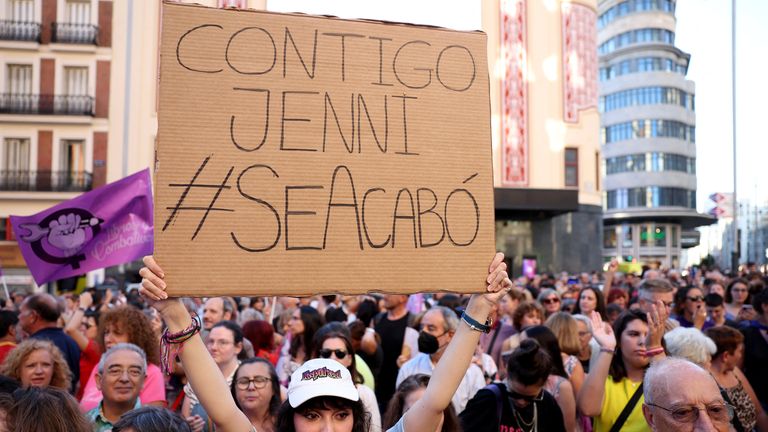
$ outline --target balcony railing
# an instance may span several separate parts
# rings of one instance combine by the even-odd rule
[[[60,115],[77,115],[94,116],[94,98],[89,96],[53,95],[21,94],[0,94],[0,114],[37,114]]]
[[[82,192],[92,190],[92,174],[88,172],[50,171],[20,171],[0,171],[0,191],[27,191]]]
[[[27,41],[37,41],[39,42],[41,27],[39,23],[31,22],[11,21],[7,20],[0,20],[0,40]]]
[[[96,45],[98,40],[98,26],[89,24],[69,23],[62,23],[58,22],[52,24],[52,42],[80,44],[92,44]]]

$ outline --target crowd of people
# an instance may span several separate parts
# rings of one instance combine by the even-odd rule
[[[576,275],[547,273],[510,280],[502,254],[497,254],[489,265],[485,294],[331,295],[308,297],[253,297],[169,298],[162,268],[150,257],[145,257],[141,288],[129,292],[91,289],[76,293],[15,293],[0,312],[0,431],[358,431],[481,431],[518,432],[541,431],[768,431],[768,293],[765,276],[747,267],[733,275],[711,269],[691,273],[662,269],[645,269],[642,274],[621,274],[614,259],[604,271]]]

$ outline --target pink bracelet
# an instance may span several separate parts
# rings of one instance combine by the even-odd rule
[[[657,348],[646,350],[644,354],[647,357],[653,357],[657,355],[659,355],[665,352],[665,349],[662,347],[657,347]]]
[[[190,339],[200,331],[201,327],[201,320],[198,315],[193,315],[190,326],[181,331],[174,333],[169,333],[167,328],[161,338],[161,367],[162,371],[165,375],[169,375],[172,370],[172,360],[183,352],[183,343]]]

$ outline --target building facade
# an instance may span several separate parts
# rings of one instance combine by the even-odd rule
[[[112,0],[0,0],[0,257],[10,288],[29,288],[34,284],[26,268],[7,219],[11,213],[22,215],[35,213],[107,182],[108,144],[110,137],[110,81],[112,65]]]
[[[602,263],[599,247],[602,231],[598,105],[596,35],[597,10],[595,1],[557,1],[496,0],[483,2],[483,29],[488,35],[488,51],[491,95],[495,190],[497,249],[504,252],[511,261],[513,275],[521,275],[524,259],[527,264],[535,261],[537,271],[563,271],[576,272],[599,269]]]
[[[690,55],[675,47],[675,0],[598,0],[599,103],[601,118],[600,141],[602,147],[604,180],[603,205],[604,215],[603,254],[605,261],[615,256],[624,261],[645,263],[654,266],[679,267],[681,249],[699,244],[699,233],[692,228],[714,222],[713,218],[696,212],[695,85],[686,78]]]

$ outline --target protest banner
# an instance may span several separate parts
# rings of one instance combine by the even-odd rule
[[[191,5],[163,3],[156,178],[156,218],[155,257],[165,273],[171,295],[304,295],[335,292],[358,293],[373,291],[395,293],[430,291],[476,292],[484,290],[487,269],[495,249],[489,90],[485,34],[414,25],[255,11],[213,9]]]
[[[124,263],[152,253],[153,247],[153,211],[151,184],[149,169],[145,170],[88,192],[31,216],[10,216],[11,224],[24,259],[38,286],[50,281],[84,274],[89,271]]]

